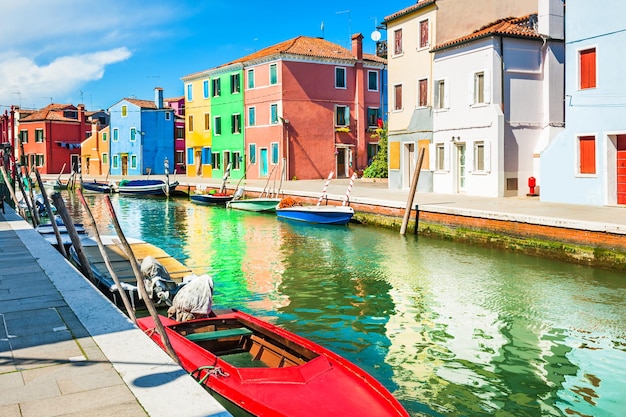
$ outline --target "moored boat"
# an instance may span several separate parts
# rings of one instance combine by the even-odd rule
[[[256,416],[298,417],[319,416],[401,416],[408,417],[408,413],[383,385],[357,366],[329,350],[309,340],[240,311],[233,310],[210,317],[181,323],[164,317],[160,318],[172,346],[180,360],[182,367],[209,390],[229,401],[229,405]],[[163,348],[161,337],[156,331],[152,317],[137,319],[138,326]]]
[[[354,211],[352,207],[346,206],[302,206],[296,205],[288,207],[280,207],[280,203],[276,208],[277,217],[284,219],[311,223],[335,225],[345,225],[351,220],[354,215]]]
[[[251,198],[249,199],[242,199],[229,201],[226,206],[233,209],[255,212],[276,212],[276,206],[280,203],[281,199],[279,198]]]
[[[144,195],[165,196],[174,191],[179,184],[178,181],[171,183],[166,183],[165,181],[157,179],[143,179],[139,180],[122,180],[117,187],[120,194],[135,195]]]
[[[198,204],[211,205],[219,205],[224,206],[233,199],[233,195],[231,194],[216,192],[217,193],[197,194],[191,194],[190,197],[191,201]]]
[[[86,182],[81,179],[81,186],[84,191],[100,193],[112,193],[117,191],[117,186],[112,182],[108,183],[102,182],[97,182],[94,178],[94,182]]]

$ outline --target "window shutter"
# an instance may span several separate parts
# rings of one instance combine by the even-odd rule
[[[450,108],[449,95],[450,85],[447,80],[444,80],[443,91],[444,89],[444,107],[445,109],[449,109]]]
[[[194,157],[193,148],[187,148],[187,160],[189,165],[193,165],[194,163]]]
[[[476,95],[474,90],[475,88],[475,73],[471,71],[468,75],[468,103],[470,106],[474,104],[475,104],[475,95]]]
[[[484,85],[483,84],[484,103],[490,103],[491,101],[491,96],[490,98],[491,90],[491,83],[490,70],[488,69],[484,69],[483,71],[484,75],[483,79]]]
[[[491,151],[490,149],[491,147],[491,143],[489,140],[485,140],[484,143],[484,171],[488,173],[490,172]]]
[[[449,172],[450,170],[450,165],[451,149],[451,145],[449,142],[445,142],[447,143],[444,143],[444,171]]]
[[[436,171],[436,144],[434,143],[430,143],[429,145],[428,143],[429,153],[429,166],[431,171]]]
[[[474,156],[475,150],[474,146],[475,146],[473,142],[468,142],[470,143],[466,143],[465,160],[466,172],[470,173],[474,171]]]
[[[433,108],[440,108],[439,105],[440,101],[439,96],[440,91],[439,90],[439,84],[440,80],[434,80],[433,87],[433,92],[434,98],[433,96],[434,104]]]
[[[350,125],[350,110],[349,106],[346,106],[344,109],[344,115],[345,125],[348,126]]]

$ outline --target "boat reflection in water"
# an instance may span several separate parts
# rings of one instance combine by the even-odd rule
[[[126,199],[113,195],[112,200],[126,234],[153,243],[199,273],[210,273],[215,281],[215,306],[242,310],[283,327],[345,357],[381,382],[413,416],[430,415],[463,416],[568,416],[573,415],[618,416],[626,407],[622,381],[626,375],[626,325],[626,282],[619,273],[423,237],[400,236],[397,232],[353,224],[341,227],[278,221],[274,215],[251,213],[217,207],[200,206],[183,199]],[[95,215],[108,222],[105,207],[99,203],[100,195],[89,196]],[[81,221],[79,209],[75,221]]]

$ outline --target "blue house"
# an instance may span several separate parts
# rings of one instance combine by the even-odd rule
[[[111,139],[110,143],[111,175],[128,175],[165,174],[165,160],[173,167],[175,151],[174,127],[175,119],[172,109],[163,105],[163,90],[155,87],[155,97],[154,101],[124,98],[109,108],[110,115],[110,131]]]
[[[600,5],[592,2],[568,2],[565,24],[566,46],[565,130],[552,141],[541,154],[540,161],[541,177],[539,183],[541,201],[601,206],[606,205],[626,205],[626,118],[623,111],[626,106],[626,58],[623,47],[626,43],[626,28],[623,17],[626,12],[626,4],[621,0],[607,0]]]

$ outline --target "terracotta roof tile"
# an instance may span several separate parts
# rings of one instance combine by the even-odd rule
[[[70,104],[55,104],[53,103],[41,109],[35,111],[20,119],[20,122],[24,122],[46,120],[69,121],[75,121],[78,119],[68,118],[64,117],[60,112],[67,109],[78,111],[76,107]]]
[[[137,99],[133,98],[125,98],[122,100],[125,100],[141,108],[152,109],[156,109],[157,107],[154,101]]]
[[[431,51],[438,51],[473,41],[479,39],[496,35],[501,36],[536,39],[542,39],[536,28],[537,18],[537,14],[531,14],[521,17],[510,17],[498,20],[484,26],[470,34],[453,40],[448,41],[442,44],[435,46]]]
[[[435,3],[437,0],[418,0],[415,4],[399,11],[392,14],[384,18],[383,24],[387,24],[389,22],[411,13],[414,11]]]

